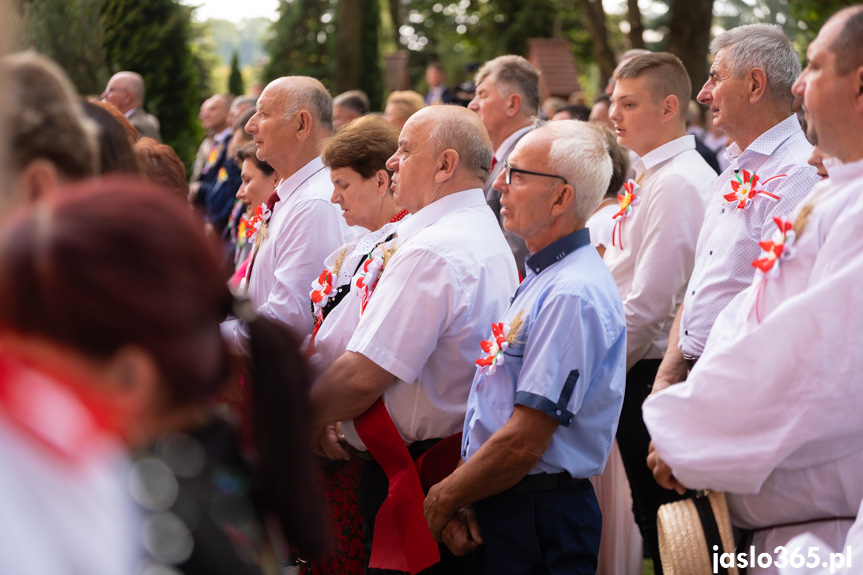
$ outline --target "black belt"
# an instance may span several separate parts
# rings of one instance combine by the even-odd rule
[[[589,479],[574,478],[567,472],[562,472],[557,474],[550,474],[544,473],[529,475],[525,476],[520,482],[502,493],[509,494],[563,490],[577,488],[585,488],[590,485]]]

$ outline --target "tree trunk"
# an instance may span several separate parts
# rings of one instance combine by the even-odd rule
[[[394,42],[397,47],[401,49],[400,36],[400,32],[399,30],[402,25],[401,8],[401,0],[389,0],[389,6],[390,14],[393,24],[393,28]]]
[[[363,28],[363,0],[339,0],[338,7],[335,72],[333,79],[333,93],[337,94],[352,89],[356,89],[360,84],[360,73],[362,69],[361,59],[363,52],[362,36]]]
[[[631,48],[636,49],[644,49],[645,47],[643,36],[644,29],[638,4],[638,0],[627,0],[628,10],[628,20],[630,27],[629,36]]]
[[[678,56],[686,68],[691,78],[694,98],[706,80],[708,71],[707,58],[710,40],[710,30],[712,22],[712,12],[714,0],[674,0],[670,7],[670,18],[667,51]]]
[[[600,71],[600,88],[604,89],[613,74],[616,63],[615,56],[608,43],[608,36],[606,26],[606,17],[601,0],[577,0],[586,18],[588,29],[593,41],[594,56]]]

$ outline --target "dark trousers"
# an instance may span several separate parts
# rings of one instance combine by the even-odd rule
[[[658,545],[657,512],[662,504],[679,500],[684,498],[672,490],[668,490],[658,485],[646,463],[650,441],[650,437],[642,417],[642,404],[650,393],[661,360],[642,360],[636,363],[627,374],[625,396],[616,438],[621,456],[631,488],[633,503],[633,512],[644,541],[645,548],[649,553],[653,561],[655,575],[663,574]]]
[[[373,538],[375,517],[387,496],[389,483],[385,473],[377,462],[369,461],[364,464],[360,474],[360,479],[358,491],[358,507],[364,521],[363,532],[363,543],[365,551],[365,572],[370,575],[390,573],[399,573],[395,571],[368,568]],[[441,561],[429,568],[422,571],[420,575],[465,575],[469,573],[470,557],[455,557],[444,544],[439,544]],[[415,460],[430,447],[432,442],[413,443],[408,449]]]
[[[474,554],[473,575],[540,575],[593,575],[596,571],[602,519],[593,488],[586,480],[582,485],[553,491],[511,493],[505,492],[473,504],[484,543]]]

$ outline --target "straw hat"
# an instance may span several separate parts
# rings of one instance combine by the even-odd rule
[[[657,522],[660,552],[663,569],[666,575],[690,575],[713,574],[713,554],[734,553],[735,549],[725,496],[722,492],[700,492],[696,497],[662,505],[658,512]],[[735,565],[726,569],[729,575],[739,575]],[[719,545],[718,551],[713,550],[714,545]]]

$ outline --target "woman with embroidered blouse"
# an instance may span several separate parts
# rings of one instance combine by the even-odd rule
[[[395,251],[397,223],[408,214],[396,206],[390,186],[391,173],[384,164],[398,149],[399,130],[381,117],[363,116],[350,122],[325,144],[322,153],[322,161],[329,169],[334,188],[331,201],[341,207],[347,225],[365,227],[369,232],[357,241],[346,244],[326,258],[321,274],[311,284],[311,308],[316,325],[307,348],[307,355],[316,373],[322,374],[343,354],[391,254]],[[333,531],[337,536],[337,549],[326,561],[313,566],[313,571],[337,574],[363,574],[365,561],[362,539],[363,522],[356,505],[361,461],[338,462],[332,461],[323,466],[324,486],[329,505]]]

